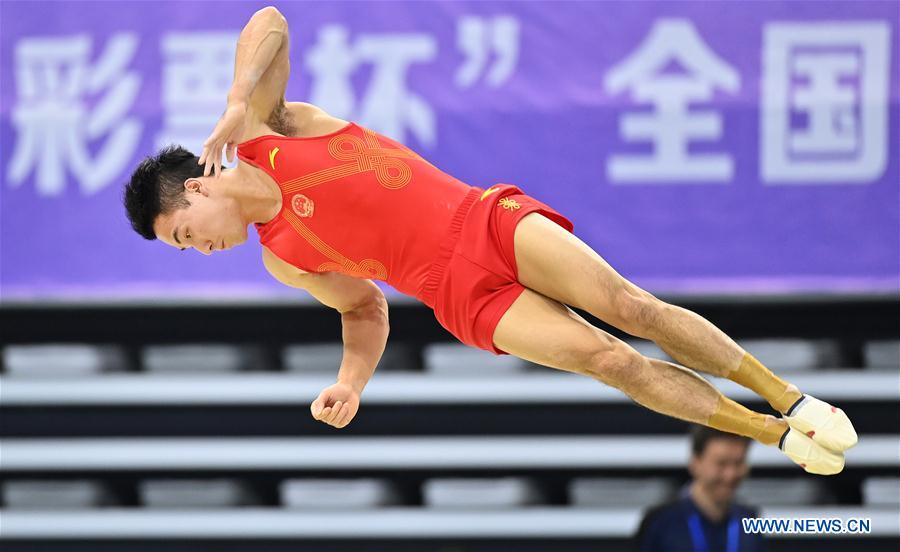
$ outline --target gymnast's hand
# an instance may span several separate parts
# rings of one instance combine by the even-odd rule
[[[314,418],[337,428],[343,428],[350,422],[358,411],[360,399],[359,393],[350,385],[343,383],[336,383],[324,389],[311,405],[311,413]]]
[[[226,157],[229,162],[233,161],[237,145],[246,123],[248,108],[246,102],[229,102],[228,106],[216,125],[212,133],[204,143],[202,152],[199,158],[198,164],[205,164],[204,176],[208,176],[212,168],[216,177],[220,176],[222,163],[221,159],[223,147],[227,147]]]

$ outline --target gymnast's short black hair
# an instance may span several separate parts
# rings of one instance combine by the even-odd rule
[[[739,441],[749,445],[751,441],[749,438],[739,435],[727,432],[723,432],[710,427],[698,425],[694,425],[691,429],[691,446],[693,455],[696,457],[702,456],[709,442],[714,439],[729,439]]]
[[[156,218],[162,214],[168,214],[179,209],[189,207],[190,203],[185,195],[184,182],[190,178],[203,177],[204,165],[198,165],[199,157],[183,147],[176,145],[170,145],[161,149],[156,156],[149,156],[143,160],[133,173],[130,182],[124,186],[123,201],[132,228],[145,239],[152,240],[157,239],[153,227]]]

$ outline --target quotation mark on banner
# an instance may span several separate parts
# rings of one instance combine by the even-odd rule
[[[457,46],[466,58],[457,71],[455,77],[456,85],[461,88],[472,87],[484,72],[484,79],[488,85],[495,88],[501,85],[511,77],[518,61],[520,27],[518,21],[513,16],[502,15],[491,18],[486,18],[475,16],[463,16],[457,23]]]

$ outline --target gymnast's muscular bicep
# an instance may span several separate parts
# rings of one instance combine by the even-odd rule
[[[263,263],[272,276],[283,284],[300,289],[304,289],[321,303],[343,313],[372,304],[386,302],[384,295],[380,288],[371,280],[351,277],[337,272],[311,273],[301,271],[278,257],[267,248],[263,247]]]
[[[239,77],[238,68],[249,67],[259,44],[269,33],[278,32],[282,38],[282,44],[269,66],[258,79],[249,99],[249,108],[260,122],[266,122],[276,107],[283,105],[286,87],[290,72],[290,40],[287,20],[275,7],[269,6],[256,12],[239,36],[235,62],[235,81]]]

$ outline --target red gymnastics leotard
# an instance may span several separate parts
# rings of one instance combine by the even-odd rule
[[[517,281],[513,242],[515,224],[528,213],[538,211],[572,232],[573,224],[550,207],[528,196],[515,186],[500,183],[486,190],[466,184],[439,170],[404,145],[352,122],[336,132],[315,137],[260,136],[237,145],[238,158],[266,172],[283,191],[282,209],[275,218],[264,224],[256,224],[261,244],[284,261],[307,272],[337,271],[354,277],[384,280],[398,291],[418,299],[434,310],[437,320],[462,342],[503,355],[492,343],[493,330],[504,312],[525,288]]]

